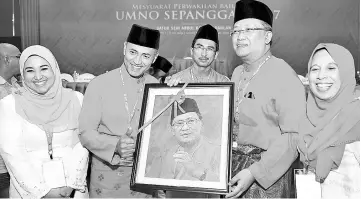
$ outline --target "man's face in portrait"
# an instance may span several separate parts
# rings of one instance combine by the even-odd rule
[[[173,135],[174,135],[181,146],[188,145],[192,145],[194,144],[200,139],[202,127],[203,126],[202,122],[197,113],[193,112],[189,112],[184,114],[176,116],[173,120],[172,125],[172,129]]]

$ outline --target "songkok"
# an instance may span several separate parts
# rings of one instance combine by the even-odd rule
[[[173,121],[173,120],[176,116],[184,114],[191,112],[196,112],[200,119],[202,119],[202,116],[200,112],[197,104],[195,100],[190,98],[185,98],[183,102],[183,103],[180,104],[176,102],[173,104],[176,104],[172,106],[171,121],[172,123]],[[177,107],[177,111],[175,111],[175,106]]]
[[[234,15],[234,23],[238,22],[240,20],[249,18],[253,18],[261,20],[267,23],[272,27],[273,19],[273,14],[269,7],[263,3],[258,1],[252,0],[241,0],[236,3]]]
[[[135,24],[134,23],[127,38],[127,42],[138,45],[155,49],[159,49],[160,32],[157,30],[152,29]]]
[[[218,46],[219,44],[218,36],[218,32],[212,25],[211,27],[210,23],[199,28],[193,40],[193,46],[197,39],[206,39],[214,41]]]
[[[165,58],[160,56],[158,56],[156,60],[152,65],[153,68],[158,69],[164,72],[164,73],[168,73],[171,68],[172,68],[172,64]]]

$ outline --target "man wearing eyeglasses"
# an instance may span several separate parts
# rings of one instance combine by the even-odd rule
[[[208,181],[215,182],[220,180],[219,175],[219,168],[220,146],[219,146],[204,136],[202,116],[195,100],[190,98],[185,98],[183,103],[179,104],[175,104],[172,108],[171,119],[171,132],[173,135],[173,140],[169,141],[169,145],[161,152],[159,156],[154,158],[147,170],[146,177],[151,177],[182,180],[203,181]],[[193,197],[201,197],[205,198],[208,194],[200,194],[184,192],[167,191],[165,196],[178,198],[188,196]]]
[[[19,62],[20,52],[18,48],[13,45],[5,43],[1,43],[0,46],[0,100],[10,94],[17,89],[18,85],[15,85],[15,75],[19,74]],[[8,172],[3,160],[0,156],[0,198],[9,198],[9,190],[10,180]]]
[[[192,42],[192,45],[190,50],[193,61],[193,65],[186,69],[177,73],[172,76],[168,76],[165,81],[169,86],[173,86],[179,83],[183,83],[187,82],[192,83],[221,82],[230,82],[229,78],[215,71],[211,66],[212,62],[217,58],[219,52],[219,48],[218,31],[214,27],[208,24],[199,28]]]
[[[231,36],[234,50],[243,63],[234,70],[231,81],[235,83],[235,129],[232,151],[232,175],[230,192],[225,197],[268,198],[291,198],[291,165],[297,156],[297,150],[289,144],[290,134],[299,132],[298,123],[305,115],[306,109],[305,104],[305,92],[303,86],[294,70],[283,60],[272,55],[271,50],[273,14],[269,7],[261,2],[253,0],[241,0],[236,3],[234,15],[234,24]]]

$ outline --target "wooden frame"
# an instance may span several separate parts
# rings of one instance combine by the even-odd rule
[[[200,116],[196,127],[189,124],[188,120],[182,120],[181,127],[176,126],[171,115],[174,110],[173,104],[140,133],[137,138],[136,149],[131,181],[131,188],[135,190],[139,189],[170,190],[204,193],[223,194],[228,193],[231,168],[231,155],[233,111],[234,87],[234,83],[219,83],[215,84],[207,83],[202,84],[190,84],[184,89],[185,97],[193,99],[199,107]],[[179,92],[183,84],[174,87],[170,87],[160,84],[147,84],[145,87],[139,125],[139,129],[161,110],[169,104],[171,97]],[[183,156],[187,145],[192,142],[185,141],[188,135],[181,134],[181,132],[191,132],[190,135],[196,137],[197,143],[191,153],[186,153],[187,161],[173,160],[180,149]],[[183,129],[189,128],[189,131]],[[184,127],[186,123],[188,127]]]

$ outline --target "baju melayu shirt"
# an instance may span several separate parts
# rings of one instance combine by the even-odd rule
[[[251,81],[249,85],[244,92],[240,92],[240,96],[242,95],[245,97],[239,105],[240,118],[236,122],[239,126],[237,140],[237,144],[249,144],[266,150],[262,155],[261,160],[253,164],[248,168],[257,181],[265,188],[269,187],[279,179],[289,168],[295,159],[295,148],[291,145],[289,141],[291,133],[298,133],[299,129],[299,122],[301,118],[305,117],[306,109],[306,103],[304,87],[294,71],[284,60],[271,56],[269,60],[265,62],[258,72]],[[245,85],[255,71],[241,73],[245,68],[241,65],[234,70],[231,81],[235,83],[235,101],[234,109],[238,106],[237,102],[239,85]],[[264,57],[252,66],[255,68],[266,58]]]
[[[146,73],[142,78],[138,79],[131,77],[126,70],[124,64],[121,67],[101,75],[92,80],[87,87],[79,120],[80,136],[80,140],[84,146],[93,153],[92,160],[90,187],[90,197],[102,198],[107,197],[115,198],[124,197],[137,197],[129,188],[129,183],[131,172],[131,165],[126,165],[122,163],[119,155],[115,153],[117,144],[121,136],[127,133],[129,117],[125,104],[124,94],[126,94],[130,114],[134,112],[134,117],[131,122],[131,126],[134,130],[132,135],[136,137],[137,129],[139,122],[140,113],[143,97],[143,90],[139,90],[147,83],[160,83],[154,78]],[[123,83],[121,76],[123,76],[124,84]]]

